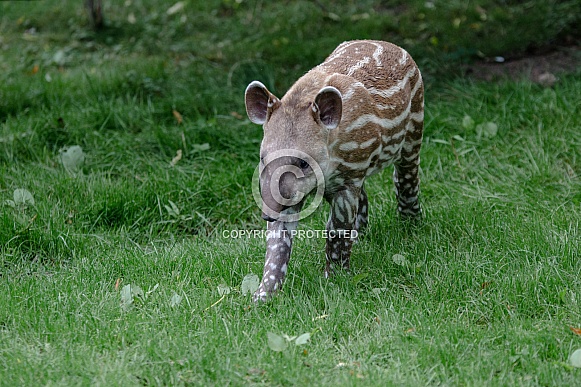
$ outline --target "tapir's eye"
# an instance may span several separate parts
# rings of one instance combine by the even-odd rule
[[[301,159],[299,163],[299,168],[302,168],[300,169],[305,170],[309,168],[309,163],[306,161]]]
[[[264,165],[264,157],[261,156],[260,159],[260,163]]]

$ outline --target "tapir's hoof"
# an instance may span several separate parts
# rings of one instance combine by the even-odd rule
[[[271,295],[265,291],[260,289],[259,289],[254,293],[253,298],[253,302],[256,303],[260,303],[268,301],[271,297]]]

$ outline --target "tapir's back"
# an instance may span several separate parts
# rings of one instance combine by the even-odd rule
[[[400,160],[404,146],[410,151],[409,155],[419,153],[423,124],[423,89],[420,71],[411,57],[404,49],[388,42],[364,40],[345,42],[337,47],[325,61],[314,69],[313,77],[326,78],[324,83],[337,88],[342,93],[343,107],[343,114],[340,126],[329,135],[329,149],[332,161],[342,176],[346,174],[357,179],[366,176]]]
[[[415,63],[409,54],[403,49],[393,44],[381,41],[362,40],[360,41],[348,41],[338,46],[318,68],[328,74],[339,73],[353,78],[364,86],[378,105],[379,110],[390,110],[397,109],[397,101],[405,104],[411,95],[411,91],[421,80],[421,75]],[[390,103],[386,104],[387,97]]]

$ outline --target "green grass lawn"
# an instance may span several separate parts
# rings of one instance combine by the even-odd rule
[[[174,14],[166,13],[172,2],[136,0],[105,7],[106,30],[91,32],[80,1],[0,2],[0,385],[465,385],[577,385],[581,374],[568,359],[581,345],[581,337],[569,328],[581,328],[581,73],[562,74],[551,89],[520,79],[486,83],[444,75],[477,55],[500,55],[534,41],[549,41],[573,24],[575,2],[545,2],[541,10],[515,7],[509,13],[492,1],[480,1],[478,6],[452,2],[440,9],[438,2],[395,2],[389,7],[376,1],[334,2],[188,1]],[[268,304],[254,305],[241,284],[247,274],[261,275],[266,242],[257,238],[225,238],[230,230],[263,230],[265,225],[252,198],[251,179],[257,162],[262,129],[245,119],[243,93],[248,81],[259,79],[280,95],[304,72],[321,61],[341,40],[372,37],[390,40],[409,48],[425,75],[427,85],[425,142],[422,151],[422,201],[425,217],[418,225],[398,220],[390,170],[368,180],[371,225],[353,251],[351,272],[323,279],[324,239],[296,239],[288,277],[281,293]],[[534,21],[538,12],[558,21],[522,33],[520,43],[508,38],[524,16]],[[301,229],[324,230],[327,205],[302,224]],[[283,337],[307,334],[311,339],[300,345]],[[282,340],[269,342],[269,332]]]

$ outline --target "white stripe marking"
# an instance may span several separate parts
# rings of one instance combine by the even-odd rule
[[[359,87],[365,88],[364,84],[360,82],[353,82],[350,87],[343,96],[343,102],[345,102],[352,98],[356,91],[355,89]]]
[[[417,81],[411,93],[411,98],[412,100],[415,96],[415,95],[419,89],[423,82],[422,83],[422,78],[420,73]],[[424,102],[422,98],[422,109],[424,105],[423,104]]]
[[[356,71],[362,68],[364,65],[369,63],[370,62],[370,58],[368,57],[363,57],[365,58],[359,61],[348,70],[347,74],[348,76],[352,76],[355,72]]]
[[[382,61],[381,63],[380,57],[384,50],[383,46],[380,46],[382,45],[375,43],[371,43],[377,47],[376,51],[373,53],[373,57],[376,63],[377,68],[382,66]]]
[[[396,106],[392,105],[376,104],[375,107],[379,110],[395,110],[396,108]]]
[[[402,79],[395,85],[385,90],[382,90],[374,88],[368,88],[370,94],[378,95],[384,98],[389,98],[400,91],[406,86],[409,81],[409,78],[415,75],[416,67],[412,67],[406,74],[403,79]]]
[[[354,220],[353,215],[353,210],[352,206],[350,202],[348,202],[347,204],[346,202],[347,217],[347,221],[350,223]]]
[[[339,148],[342,151],[352,151],[358,148],[359,146],[359,144],[358,143],[354,141],[349,141],[351,142],[347,142],[340,145]]]
[[[403,65],[407,62],[408,58],[408,54],[406,50],[400,48],[402,52],[402,57],[399,62],[401,64],[399,65]]]
[[[378,138],[372,138],[360,144],[359,147],[360,149],[364,149],[367,148],[373,144],[377,139]]]
[[[397,140],[405,134],[405,132],[404,131],[400,131],[391,136],[383,135],[382,136],[382,141],[387,144],[392,142],[395,140]]]
[[[344,219],[342,212],[341,214],[341,211],[334,211],[334,213],[333,213],[336,218],[342,223],[345,221],[345,217]]]
[[[410,104],[408,104],[407,108],[398,116],[393,119],[386,118],[382,119],[373,114],[364,114],[359,117],[348,126],[344,131],[348,133],[356,129],[361,128],[370,123],[373,123],[378,125],[385,129],[391,129],[399,125],[409,116],[410,108]]]
[[[369,168],[370,164],[371,161],[374,156],[379,154],[381,151],[381,147],[376,147],[369,155],[367,160],[360,162],[347,162],[339,158],[334,158],[334,160],[338,161],[340,164],[350,169],[355,170],[365,170]]]
[[[383,161],[394,157],[400,150],[402,146],[402,142],[396,144],[384,147],[383,149],[383,153],[379,156],[379,159]]]
[[[327,64],[331,62],[337,58],[343,55],[348,47],[352,45],[358,43],[355,41],[346,41],[348,42],[344,42],[335,49],[335,54],[334,54],[325,61],[322,65]]]
[[[420,144],[421,144],[422,140],[421,138],[412,142],[407,142],[403,144],[403,149],[408,153],[412,151],[414,147],[415,147]]]
[[[420,111],[420,112],[411,113],[410,116],[411,120],[412,120],[419,123],[423,121],[424,117],[424,111]]]

